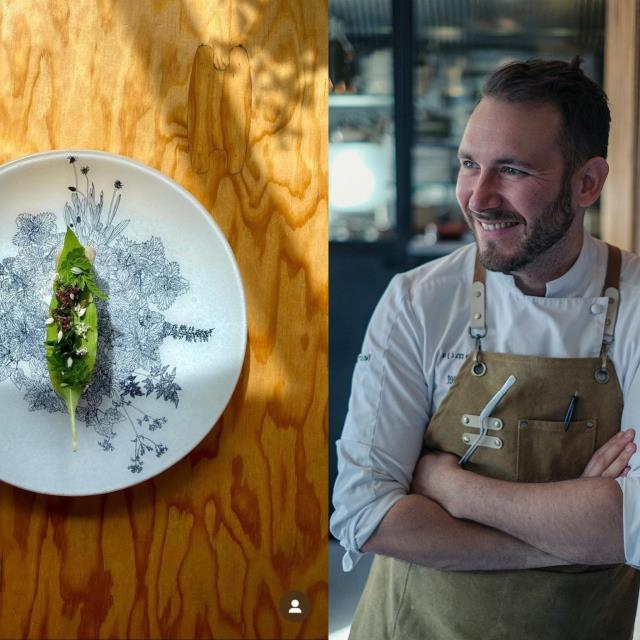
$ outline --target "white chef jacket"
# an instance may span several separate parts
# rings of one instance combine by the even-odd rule
[[[472,243],[447,256],[394,277],[373,313],[354,372],[349,407],[341,439],[337,441],[338,475],[333,496],[335,509],[329,528],[346,550],[343,560],[344,571],[350,571],[362,555],[360,550],[390,508],[408,493],[415,465],[420,455],[425,428],[443,400],[474,343],[468,334],[470,296],[476,251]],[[547,283],[545,297],[526,296],[517,288],[513,276],[486,271],[486,303],[487,335],[482,341],[483,351],[553,357],[599,357],[608,299],[602,295],[607,262],[607,245],[585,233],[582,250],[574,265],[561,277]],[[621,429],[636,427],[635,443],[640,447],[640,257],[623,250],[618,318],[609,355],[615,366],[624,397]],[[627,564],[640,566],[640,451],[631,458],[629,476],[618,480],[623,492],[624,547]]]

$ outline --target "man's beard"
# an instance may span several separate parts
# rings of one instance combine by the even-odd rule
[[[518,272],[529,265],[555,245],[565,236],[575,217],[575,213],[571,206],[571,195],[570,182],[564,179],[562,190],[556,199],[545,208],[542,214],[530,227],[530,232],[523,242],[520,248],[515,254],[505,255],[500,252],[498,241],[489,241],[484,249],[480,250],[473,222],[470,226],[479,248],[479,259],[482,265],[488,270],[506,273]],[[503,220],[513,220],[513,215],[507,211],[495,210],[489,215],[482,215],[483,222],[499,222]],[[471,213],[467,209],[466,216],[468,223],[473,219]]]

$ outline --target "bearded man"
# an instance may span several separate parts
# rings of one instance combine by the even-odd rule
[[[571,62],[532,60],[508,64],[491,75],[467,125],[459,147],[458,202],[476,242],[449,255],[394,278],[374,312],[354,374],[349,411],[338,447],[339,467],[331,529],[347,551],[342,565],[348,571],[364,552],[377,554],[351,630],[351,638],[437,639],[510,638],[521,640],[629,639],[633,630],[639,582],[634,566],[640,564],[640,471],[633,428],[640,416],[640,258],[595,239],[584,230],[584,211],[598,200],[608,173],[607,154],[610,115],[605,92],[581,71],[579,58]]]

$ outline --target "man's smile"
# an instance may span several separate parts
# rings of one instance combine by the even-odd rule
[[[475,229],[475,233],[484,236],[495,238],[513,233],[512,229],[523,224],[521,220],[514,218],[512,214],[506,213],[499,215],[495,214],[491,216],[484,215],[467,212],[467,219],[472,222]]]
[[[491,231],[500,230],[515,226],[520,223],[516,221],[511,221],[492,223],[488,223],[479,221],[480,225],[484,231]]]

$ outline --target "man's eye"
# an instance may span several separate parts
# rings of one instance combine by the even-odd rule
[[[460,166],[467,169],[471,169],[475,168],[475,164],[473,161],[469,160],[462,160],[460,164],[462,165]]]
[[[524,172],[520,170],[516,169],[512,167],[502,167],[502,172],[507,175],[514,176],[524,175]]]

